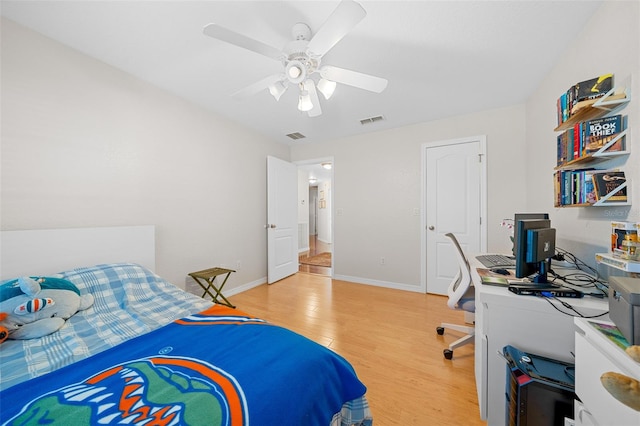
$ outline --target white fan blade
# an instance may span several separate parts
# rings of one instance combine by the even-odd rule
[[[377,93],[381,93],[387,86],[388,82],[386,79],[342,68],[331,66],[324,66],[320,68],[320,73],[323,78],[337,82]]]
[[[314,82],[310,79],[308,79],[303,84],[304,88],[309,94],[313,107],[308,113],[309,117],[315,117],[321,115],[322,111],[319,98],[316,89]]]
[[[352,0],[342,0],[342,1],[308,43],[307,51],[315,55],[322,56],[334,46],[366,16],[366,12],[361,5]]]
[[[204,34],[213,38],[221,40],[231,44],[257,53],[276,60],[280,60],[283,54],[280,50],[256,40],[230,30],[216,24],[210,23],[204,27],[203,32]]]
[[[243,100],[256,94],[263,90],[268,88],[272,84],[282,80],[284,76],[281,74],[276,74],[267,77],[255,83],[236,92],[231,95],[234,99],[239,100]]]

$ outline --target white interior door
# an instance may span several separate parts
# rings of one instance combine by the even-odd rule
[[[297,166],[274,157],[268,156],[267,161],[268,174],[267,179],[267,214],[268,272],[268,284],[273,283],[293,274],[298,271],[298,256],[297,201],[298,196],[297,181]]]
[[[462,140],[448,141],[437,144],[424,145],[424,150],[425,202],[426,221],[423,233],[426,244],[426,292],[437,294],[447,294],[447,289],[458,269],[454,248],[449,238],[445,237],[445,233],[454,233],[465,253],[471,254],[486,251],[486,226],[482,218],[486,216],[486,186],[485,149],[484,136]]]

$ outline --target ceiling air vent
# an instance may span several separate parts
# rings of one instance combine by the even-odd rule
[[[306,138],[306,136],[298,132],[294,132],[296,133],[292,133],[285,135],[288,137],[294,140],[303,139],[301,138]]]
[[[383,121],[385,117],[381,116],[373,116],[375,117],[371,117],[360,120],[360,123],[363,125],[371,124],[378,121]]]

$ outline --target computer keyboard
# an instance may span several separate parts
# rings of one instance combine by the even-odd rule
[[[476,256],[476,259],[481,262],[484,266],[488,268],[501,267],[515,267],[515,260],[511,257],[505,255],[495,254],[488,254]]]

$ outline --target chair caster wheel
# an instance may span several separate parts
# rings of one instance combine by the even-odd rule
[[[444,349],[443,352],[444,357],[448,360],[451,360],[453,356],[453,351],[449,349]]]
[[[437,327],[436,330],[438,335],[443,335],[445,330],[444,331],[444,327]]]

